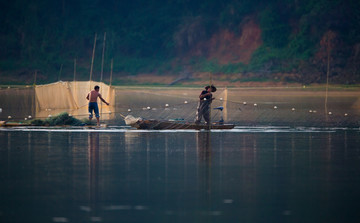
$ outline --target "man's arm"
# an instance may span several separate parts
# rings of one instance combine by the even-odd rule
[[[99,97],[101,100],[102,101],[106,104],[109,105],[109,103],[104,100],[101,95],[100,93],[99,96]]]
[[[209,92],[205,94],[200,94],[199,97],[201,99],[205,98],[207,96],[213,95]]]
[[[89,96],[90,94],[89,92],[86,98],[88,100],[89,100]]]

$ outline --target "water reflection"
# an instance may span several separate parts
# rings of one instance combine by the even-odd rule
[[[200,186],[199,191],[206,191],[209,195],[211,192],[211,157],[212,153],[211,148],[211,135],[210,131],[207,131],[203,132],[197,132],[196,135],[196,147],[198,155],[199,164],[199,177],[201,185]]]
[[[4,146],[0,148],[0,175],[2,182],[0,186],[0,221],[7,222],[12,221],[23,222],[27,220],[38,222],[60,221],[65,219],[70,222],[102,221],[107,222],[144,222],[148,221],[165,222],[203,221],[211,222],[287,222],[293,219],[299,222],[334,222],[345,215],[344,222],[353,222],[358,219],[357,204],[360,200],[360,172],[359,151],[360,139],[358,131],[309,133],[257,133],[205,132],[143,132],[107,133],[92,132],[86,133],[49,133],[0,131],[0,139]]]
[[[210,140],[211,132],[209,131],[200,132],[202,131],[196,133],[196,137],[197,147],[196,147],[198,152],[200,161],[204,161],[208,164],[210,164],[211,160],[211,138]]]
[[[200,194],[204,194],[204,196],[198,196],[198,202],[206,201],[206,205],[202,207],[205,221],[209,221],[212,213],[212,198],[211,200],[212,192],[212,161],[211,138],[211,131],[207,131],[203,132],[196,132],[196,146],[198,157],[198,176],[199,184],[198,191]],[[222,213],[216,209],[217,215]]]
[[[93,132],[92,132],[88,134],[88,146],[89,176],[89,199],[91,207],[93,210],[97,210],[97,204],[99,200],[99,147],[99,133]]]

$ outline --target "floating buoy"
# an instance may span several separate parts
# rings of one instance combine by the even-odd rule
[[[274,109],[277,109],[277,106],[274,106]]]
[[[31,119],[33,117],[30,115],[29,114],[28,119]]]
[[[2,108],[0,108],[0,113],[2,113]]]
[[[10,89],[10,86],[9,86],[6,88]]]
[[[8,115],[8,119],[11,119],[13,117],[9,116]]]
[[[247,105],[247,102],[243,102],[243,105]]]
[[[347,114],[346,112],[344,115],[345,117],[349,115]]]
[[[309,113],[312,113],[314,111],[310,110],[309,109]]]
[[[313,113],[316,113],[318,111],[314,110]]]
[[[128,112],[131,112],[131,109],[129,107]]]
[[[51,116],[53,115],[48,115],[49,118],[53,117]]]
[[[165,104],[165,107],[169,107],[169,104]]]
[[[111,114],[112,113],[109,109],[108,113]]]
[[[295,108],[290,109],[293,111],[295,111]]]
[[[220,101],[223,101],[223,98],[220,98]]]
[[[184,101],[185,104],[189,103],[187,102],[189,101]]]
[[[150,110],[152,108],[148,106],[147,109],[148,110]]]
[[[156,111],[157,109],[158,108],[153,108],[150,110]]]
[[[26,121],[27,119],[25,116],[24,120]]]
[[[258,106],[256,105],[258,104],[254,103],[254,107]]]
[[[69,114],[69,117],[72,117],[72,114]]]
[[[328,112],[329,115],[332,115],[332,112]]]

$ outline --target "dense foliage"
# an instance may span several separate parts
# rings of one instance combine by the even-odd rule
[[[114,57],[114,74],[125,75],[141,73],[180,73],[184,66],[190,66],[193,71],[204,71],[228,73],[251,73],[268,79],[273,73],[297,73],[293,81],[308,82],[324,82],[325,58],[330,57],[331,75],[334,81],[352,83],[359,82],[360,18],[360,2],[355,0],[205,0],[69,0],[15,0],[9,1],[1,0],[0,5],[0,71],[2,76],[11,75],[19,76],[38,71],[38,81],[48,82],[60,79],[71,79],[73,74],[74,58],[77,62],[77,79],[87,79],[89,73],[94,37],[97,32],[97,40],[94,69],[98,74],[101,68],[101,54],[104,34],[106,31],[105,69],[108,74],[110,67],[110,59]],[[200,57],[193,56],[189,58],[189,52],[194,44],[207,40],[220,29],[228,29],[240,35],[238,28],[244,19],[250,16],[261,26],[263,44],[255,51],[249,64],[236,63],[222,64]],[[336,34],[331,49],[327,49],[330,45],[319,43],[329,31]],[[325,49],[328,54],[318,53]],[[100,79],[98,75],[93,79]]]

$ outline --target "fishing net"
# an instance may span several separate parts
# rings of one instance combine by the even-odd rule
[[[282,88],[257,89],[255,88],[218,88],[218,91],[212,95],[216,98],[211,105],[211,121],[216,122],[223,120],[227,123],[231,123],[239,125],[263,125],[312,126],[316,127],[331,126],[359,127],[359,111],[360,107],[359,92],[355,90],[341,91],[334,90],[328,93],[327,103],[325,105],[325,91],[320,89]],[[130,115],[144,119],[166,120],[190,122],[194,122],[199,99],[198,97],[202,89],[196,88],[118,88],[116,92],[117,104],[116,111],[123,116]],[[117,120],[121,120],[121,116],[117,116]]]
[[[35,112],[34,91],[33,87],[28,86],[25,88],[10,88],[0,89],[0,120],[7,120],[11,117],[10,119],[19,119],[21,116],[21,119],[33,117]]]
[[[78,109],[87,106],[88,102],[86,96],[94,87],[96,85],[100,86],[100,92],[105,99],[111,104],[114,104],[115,100],[115,93],[114,89],[107,85],[103,83],[99,82],[81,81],[83,82],[77,81],[67,82],[60,81],[58,82],[45,85],[37,85],[35,88],[36,103],[36,107],[40,110],[53,109]]]
[[[100,87],[100,92],[102,96],[106,101],[110,103],[111,107],[106,106],[99,100],[98,100],[100,112],[106,114],[103,118],[107,119],[112,118],[108,115],[111,114],[115,105],[115,90],[110,86],[100,82],[88,81],[77,81],[67,82],[59,81],[59,82],[43,85],[37,85],[35,89],[36,117],[47,117],[52,114],[61,112],[66,111],[78,117],[82,116],[85,117],[89,115],[87,109],[88,105],[88,101],[86,97],[89,92],[94,89],[94,86],[97,85]]]

